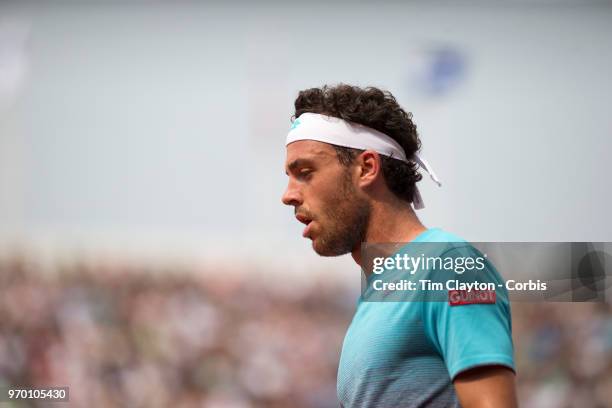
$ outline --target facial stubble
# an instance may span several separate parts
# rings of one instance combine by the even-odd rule
[[[318,255],[325,256],[339,256],[350,252],[365,240],[371,212],[371,205],[367,198],[360,196],[351,179],[350,174],[347,170],[342,179],[340,187],[328,203],[324,218],[329,222],[324,227],[320,236],[313,240],[313,248]]]

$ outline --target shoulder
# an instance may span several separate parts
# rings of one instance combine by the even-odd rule
[[[430,228],[417,237],[413,242],[447,242],[466,243],[467,241],[463,238],[459,236],[444,230],[440,228]]]

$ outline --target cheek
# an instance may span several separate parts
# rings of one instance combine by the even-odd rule
[[[325,197],[320,197],[318,204],[316,215],[324,222],[327,224],[331,223],[335,223],[339,221],[343,218],[343,214],[346,214],[348,207],[350,210],[351,202],[350,197],[337,191],[329,192]]]
[[[309,186],[304,191],[304,200],[306,207],[312,211],[315,216],[320,217],[326,217],[335,213],[339,206],[350,205],[350,189],[346,184],[346,175],[340,172],[330,172],[329,174],[321,175],[320,179]]]

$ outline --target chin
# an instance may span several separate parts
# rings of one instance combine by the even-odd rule
[[[312,248],[316,254],[320,255],[318,256],[331,256],[329,255],[328,255],[326,249],[328,249],[320,246],[322,245],[318,245],[318,243],[316,239],[312,238]]]
[[[314,239],[312,239],[312,247],[315,252],[320,256],[327,257],[334,257],[344,255],[350,252],[350,250],[339,250],[336,248],[331,248],[324,245],[323,246]]]

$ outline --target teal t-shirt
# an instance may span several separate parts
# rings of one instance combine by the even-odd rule
[[[339,401],[344,408],[367,407],[388,408],[413,407],[460,407],[451,379],[467,369],[485,365],[504,365],[514,370],[510,306],[505,288],[499,288],[495,303],[451,305],[449,301],[367,301],[360,297],[355,314],[344,339],[338,370],[337,387]],[[433,242],[466,243],[462,245],[437,246],[444,255],[472,255],[478,252],[464,240],[440,229],[435,228],[425,231],[408,244]],[[492,264],[488,263],[482,273],[489,282],[504,283]],[[426,276],[427,270],[421,276]]]

